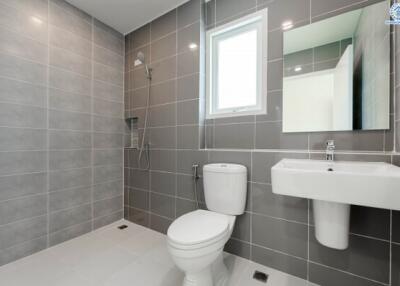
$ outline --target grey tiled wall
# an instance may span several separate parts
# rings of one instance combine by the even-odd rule
[[[333,68],[337,65],[342,55],[345,51],[348,45],[352,43],[352,37],[320,46],[284,55],[283,59],[284,71],[284,77],[309,73],[311,72],[320,71]],[[295,68],[299,66],[303,69],[300,71],[295,71]]]
[[[0,210],[0,265],[7,263],[92,230],[122,217],[123,195],[122,171],[123,149],[123,79],[124,47],[123,36],[86,14],[61,0],[37,0],[15,1],[0,0],[0,7]]]
[[[193,0],[129,34],[126,38],[125,108],[127,117],[138,117],[139,132],[143,129],[143,88],[146,83],[143,77],[143,69],[135,69],[132,65],[135,53],[139,50],[145,51],[153,62],[154,73],[159,73],[153,86],[150,135],[146,139],[151,145],[151,171],[139,170],[137,163],[137,150],[125,148],[125,217],[133,221],[164,233],[175,218],[196,208],[194,188],[196,186],[201,207],[205,208],[201,177],[196,184],[192,178],[192,163],[203,165],[212,162],[229,162],[243,164],[248,167],[248,195],[245,215],[237,218],[235,229],[231,239],[226,246],[226,250],[239,255],[319,284],[328,286],[347,285],[400,285],[400,215],[394,211],[354,206],[351,210],[351,223],[350,246],[346,251],[331,250],[317,243],[314,237],[312,209],[309,200],[274,195],[271,190],[270,168],[282,158],[323,159],[324,142],[330,138],[335,139],[338,150],[337,160],[382,161],[400,165],[400,158],[394,150],[398,150],[399,102],[394,100],[395,90],[399,90],[400,78],[396,72],[399,47],[393,49],[391,130],[385,131],[281,134],[282,76],[283,72],[282,33],[280,26],[284,20],[290,19],[299,26],[380,1],[336,0],[213,0],[205,4],[199,0]],[[268,115],[248,116],[206,122],[206,149],[202,149],[202,110],[204,77],[202,73],[203,55],[186,51],[187,43],[196,42],[202,44],[203,28],[210,28],[265,7],[269,9],[268,86]]]

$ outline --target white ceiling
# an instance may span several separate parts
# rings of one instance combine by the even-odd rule
[[[340,40],[353,37],[357,28],[362,11],[362,9],[352,11],[308,25],[288,31],[284,33],[284,55],[307,49],[320,46]]]
[[[188,1],[189,0],[65,0],[68,2],[86,12],[104,23],[105,23],[125,35],[126,34],[153,20],[176,7]]]

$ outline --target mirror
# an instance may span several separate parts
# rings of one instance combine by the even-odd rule
[[[384,23],[389,19],[389,1],[385,1],[291,30],[284,33],[284,66],[283,89],[283,132],[304,132],[389,129],[390,87],[390,26]]]

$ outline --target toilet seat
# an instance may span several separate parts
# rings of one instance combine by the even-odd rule
[[[205,210],[198,210],[191,212],[184,215],[175,220],[170,226],[167,233],[168,241],[171,247],[181,249],[196,249],[208,246],[224,239],[228,235],[230,234],[229,228],[230,224],[229,216]]]

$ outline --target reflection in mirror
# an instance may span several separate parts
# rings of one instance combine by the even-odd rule
[[[283,90],[283,132],[341,131],[348,130],[373,130],[389,128],[390,85],[390,27],[384,23],[389,17],[389,1],[385,1],[372,5],[289,31],[284,33],[284,67]]]

